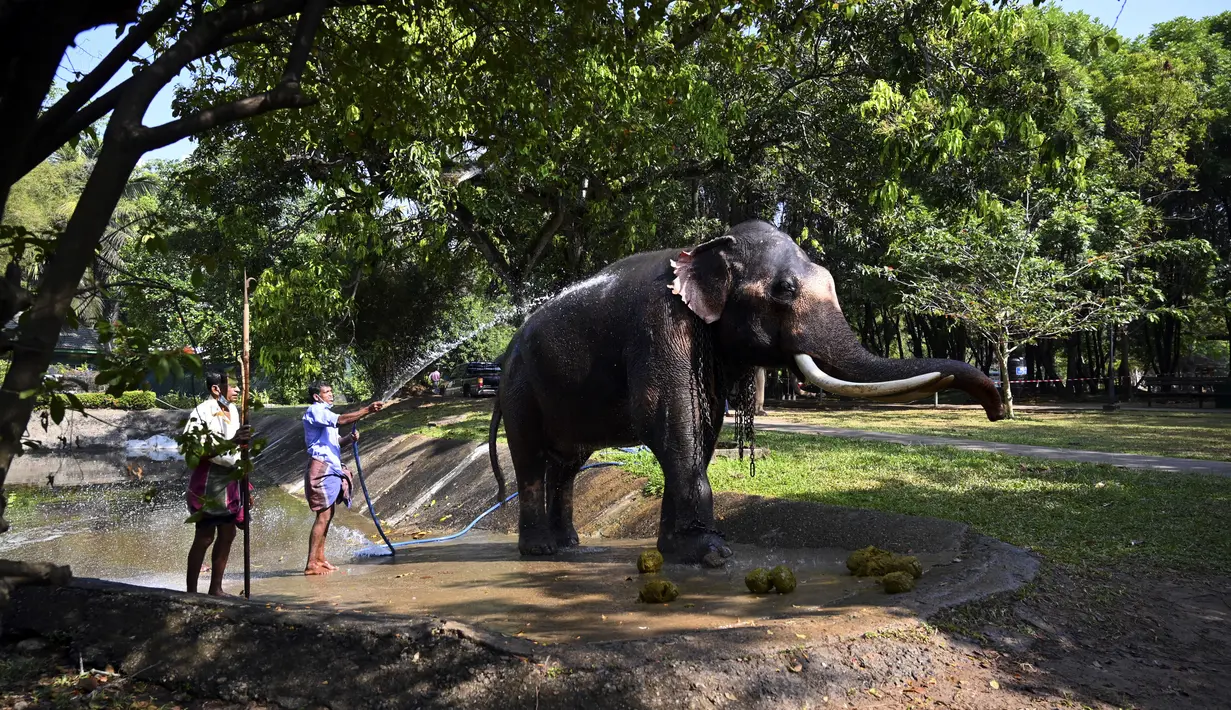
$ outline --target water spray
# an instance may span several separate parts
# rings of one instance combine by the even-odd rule
[[[480,514],[460,531],[445,536],[404,541],[397,543],[390,543],[377,519],[370,500],[368,500],[369,509],[388,550],[388,554],[380,545],[371,545],[355,552],[354,557],[375,557],[396,555],[396,550],[407,547],[451,541],[460,538],[472,530],[480,521],[517,497],[518,493],[514,492],[501,501],[497,502]],[[620,462],[603,461],[586,464],[579,469],[579,473],[590,469],[620,465]],[[357,469],[360,473],[361,485],[363,480],[358,453],[357,442],[353,442]],[[644,446],[617,449],[625,453],[636,453],[648,449]],[[364,486],[365,498],[368,492]]]
[[[534,297],[523,304],[500,312],[488,322],[447,343],[441,345],[413,362],[401,371],[401,374],[394,378],[396,383],[385,391],[381,399],[386,400],[420,374],[426,367],[465,342],[474,338],[498,324],[502,323],[527,312],[558,294]]]

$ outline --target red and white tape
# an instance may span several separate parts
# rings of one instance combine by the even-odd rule
[[[1058,379],[1021,380],[1010,380],[1011,384],[1030,383],[1061,383],[1085,381],[1105,381],[1107,377],[1095,377],[1091,378],[1069,378],[1064,380]],[[999,382],[998,378],[996,381]]]

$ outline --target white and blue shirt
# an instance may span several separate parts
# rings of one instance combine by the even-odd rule
[[[330,410],[332,405],[322,402],[316,402],[307,409],[303,417],[305,443],[310,457],[328,463],[331,472],[339,472],[343,469],[340,457],[340,440],[337,426],[338,415]]]

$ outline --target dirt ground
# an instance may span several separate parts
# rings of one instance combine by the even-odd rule
[[[932,621],[949,633],[973,639],[988,653],[998,654],[993,665],[999,672],[1020,677],[1018,688],[1061,706],[1064,699],[1076,706],[1140,708],[1226,708],[1231,688],[1231,578],[1180,573],[1173,570],[1103,569],[1080,571],[1047,565],[1033,584],[1015,594],[942,612]]]
[[[873,631],[854,638],[784,640],[778,654],[741,656],[720,651],[707,658],[685,648],[656,647],[652,642],[589,651],[584,661],[567,653],[514,655],[467,669],[464,681],[441,677],[452,690],[412,702],[421,707],[591,707],[600,708],[784,707],[1023,708],[1222,708],[1231,694],[1231,617],[1227,579],[1142,570],[1078,571],[1047,565],[1035,582],[1018,592],[942,612],[925,625]],[[89,673],[92,665],[63,639],[5,637],[0,644],[0,707],[22,710],[70,707],[135,707],[214,708],[310,707],[293,698],[262,702],[223,700],[224,691],[138,681],[121,674]]]

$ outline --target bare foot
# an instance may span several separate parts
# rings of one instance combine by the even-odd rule
[[[322,575],[331,573],[333,570],[323,564],[317,563],[311,563],[305,567],[304,574],[307,575]]]
[[[200,569],[200,573],[206,573],[210,571],[210,566],[206,564],[202,564]]]
[[[227,593],[220,589],[216,590],[211,590],[207,593],[211,596],[220,597],[233,597],[234,595]]]
[[[321,560],[322,564],[328,569],[332,571],[335,571],[339,568],[326,560]]]

